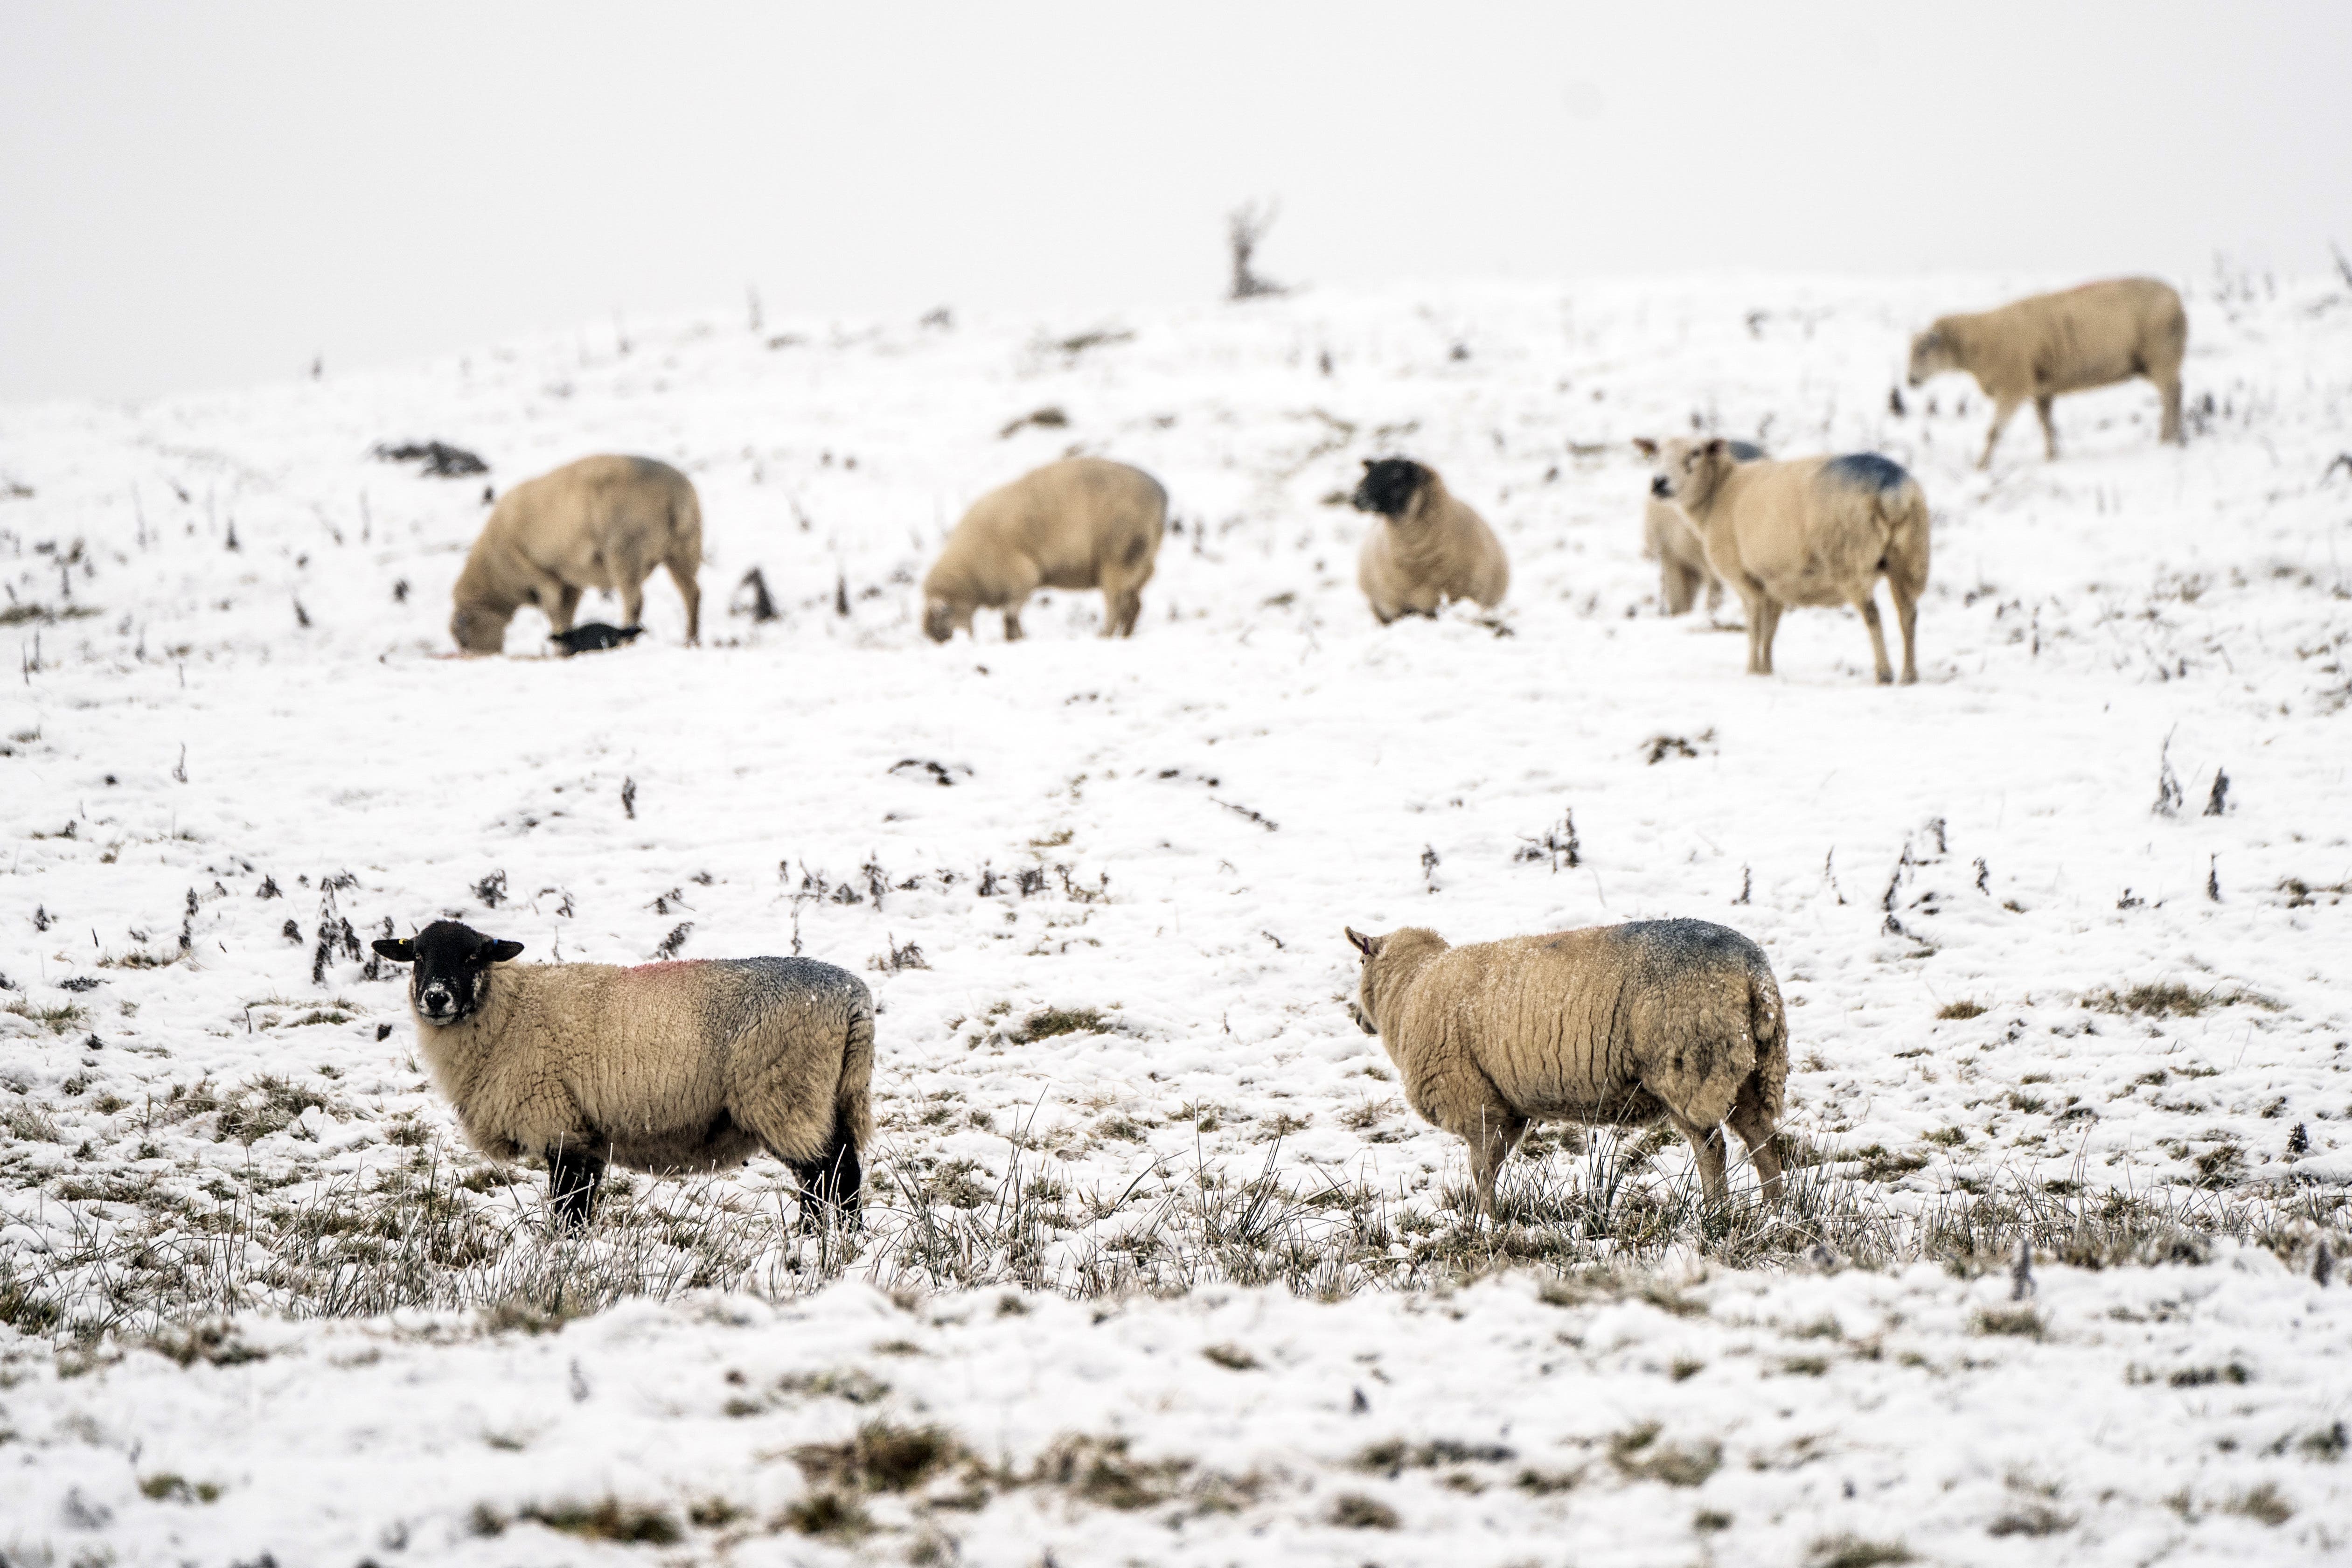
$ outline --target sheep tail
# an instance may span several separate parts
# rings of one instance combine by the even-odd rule
[[[841,1073],[836,1086],[833,1123],[819,1180],[820,1196],[840,1222],[855,1227],[862,1209],[863,1154],[871,1142],[870,1082],[874,1056],[874,1007],[870,994],[860,985],[853,1001],[845,1042]]]
[[[873,1070],[875,1040],[874,1008],[871,997],[862,988],[852,1006],[845,1039],[842,1068],[835,1093],[834,1142],[847,1142],[854,1150],[865,1147],[871,1141],[870,1081]]]
[[[689,570],[698,569],[702,561],[702,516],[698,494],[690,485],[681,489],[672,499],[672,560],[683,559]]]
[[[1769,967],[1759,961],[1749,967],[1750,1028],[1756,1053],[1754,1075],[1768,1118],[1776,1125],[1784,1112],[1789,1040],[1784,1006],[1777,984]]]
[[[1906,474],[1900,485],[1880,491],[1873,500],[1885,542],[1885,560],[1916,562],[1923,575],[1928,553],[1929,533],[1929,509],[1923,490],[1916,481]]]

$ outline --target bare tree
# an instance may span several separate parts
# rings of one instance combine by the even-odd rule
[[[1280,295],[1287,291],[1286,287],[1259,277],[1251,267],[1254,252],[1279,215],[1278,204],[1270,202],[1262,206],[1253,200],[1228,214],[1228,240],[1232,259],[1232,274],[1228,299],[1237,301],[1254,298]]]

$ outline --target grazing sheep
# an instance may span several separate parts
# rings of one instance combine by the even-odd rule
[[[1701,533],[1712,568],[1741,596],[1747,611],[1749,674],[1772,674],[1771,650],[1784,607],[1850,604],[1860,612],[1871,637],[1878,682],[1893,680],[1874,591],[1877,576],[1886,576],[1905,645],[1902,683],[1916,682],[1915,632],[1917,602],[1927,582],[1930,520],[1921,487],[1898,465],[1876,454],[1740,462],[1720,438],[1700,443],[1677,438],[1662,444],[1651,487],[1654,497],[1677,504]]]
[[[862,1147],[869,1142],[875,1007],[866,984],[845,971],[811,960],[778,957],[660,963],[627,968],[582,963],[511,966],[523,946],[438,920],[414,937],[374,942],[379,956],[415,964],[410,993],[422,1055],[475,1148],[499,1160],[541,1154],[549,1162],[551,1199],[563,1226],[584,1227],[607,1163],[667,1175],[737,1166],[761,1147],[790,1166],[799,1184],[803,1227],[827,1217],[859,1223]]]
[[[1706,1202],[1727,1200],[1723,1121],[1746,1143],[1767,1202],[1778,1201],[1782,1177],[1772,1138],[1783,1110],[1788,1058],[1784,1007],[1767,959],[1756,943],[1732,930],[1691,919],[1590,928],[1454,948],[1432,931],[1410,927],[1378,937],[1345,931],[1363,960],[1353,1013],[1360,1027],[1378,1036],[1402,1075],[1407,1101],[1428,1121],[1467,1142],[1480,1214],[1491,1219],[1497,1169],[1533,1120],[1630,1127],[1668,1119],[1692,1145]]]
[[[2047,458],[2059,455],[2051,413],[2053,396],[2146,376],[2162,395],[2161,441],[2180,444],[2181,368],[2188,326],[2181,300],[2174,289],[2156,279],[2122,278],[2018,300],[1990,311],[1941,317],[1912,341],[1907,380],[1913,388],[1946,370],[1969,372],[1996,405],[1979,468],[1985,468],[2006,424],[2021,403],[2032,399],[2044,434]]]
[[[935,642],[946,642],[959,628],[969,634],[976,607],[1002,608],[1006,640],[1021,638],[1020,613],[1029,595],[1040,588],[1101,589],[1105,602],[1104,637],[1132,636],[1139,612],[1141,589],[1152,575],[1167,518],[1167,491],[1153,477],[1130,466],[1093,457],[1053,462],[983,496],[971,506],[923,581],[925,633]]]
[[[1470,599],[1491,610],[1507,594],[1510,569],[1500,541],[1474,510],[1451,495],[1435,471],[1409,458],[1364,459],[1365,474],[1350,500],[1356,510],[1379,514],[1385,521],[1367,531],[1360,555],[1359,582],[1379,623],[1385,625],[1406,614],[1433,616],[1447,599]]]
[[[452,635],[467,653],[499,653],[510,617],[526,603],[539,607],[558,634],[570,628],[583,589],[616,590],[627,626],[640,622],[644,583],[656,566],[666,566],[686,605],[688,643],[698,641],[699,592],[696,575],[701,561],[701,513],[694,486],[679,470],[649,458],[593,456],[514,486],[495,506],[455,585]]]
[[[1706,608],[1712,617],[1722,601],[1722,583],[1707,563],[1703,538],[1678,507],[1652,494],[1644,503],[1643,556],[1661,563],[1661,600],[1664,614],[1676,616],[1690,611],[1702,584],[1706,590]],[[1742,462],[1757,460],[1767,455],[1760,447],[1736,440],[1726,443],[1734,458]],[[1657,443],[1646,437],[1636,437],[1633,444],[1645,458],[1655,458],[1659,449]]]

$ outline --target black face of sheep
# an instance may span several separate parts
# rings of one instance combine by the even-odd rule
[[[491,938],[457,921],[437,921],[427,925],[415,939],[378,939],[373,945],[375,952],[385,959],[415,964],[411,986],[413,1004],[420,1016],[437,1026],[448,1026],[473,1015],[481,1006],[485,978],[491,964],[512,960],[524,951],[519,942]]]
[[[550,635],[549,640],[556,644],[564,658],[583,652],[606,650],[625,646],[644,633],[641,626],[617,627],[603,623],[588,623]]]
[[[1402,458],[1364,459],[1365,474],[1350,500],[1357,510],[1373,512],[1391,518],[1402,517],[1429,478],[1428,470],[1414,461]]]

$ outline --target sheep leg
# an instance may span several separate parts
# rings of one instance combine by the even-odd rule
[[[555,606],[551,616],[551,629],[556,632],[567,631],[573,624],[583,590],[568,584],[562,586],[558,593]]]
[[[1495,1101],[1477,1107],[1454,1131],[1469,1145],[1472,1182],[1476,1194],[1477,1215],[1491,1223],[1495,1220],[1495,1191],[1501,1164],[1525,1133],[1528,1122]]]
[[[1003,612],[1004,639],[1008,642],[1021,640],[1024,635],[1020,621],[1020,614],[1025,603],[1025,596],[1007,604]]]
[[[1661,563],[1661,598],[1664,615],[1675,616],[1685,614],[1692,607],[1696,585],[1696,574],[1680,563],[1667,558]]]
[[[2160,441],[2179,445],[2183,444],[2181,426],[2181,410],[2182,390],[2177,369],[2171,376],[2157,381],[2162,398],[2162,420]]]
[[[585,1150],[570,1146],[558,1146],[547,1153],[550,1174],[550,1197],[559,1229],[575,1234],[584,1231],[593,1208],[606,1162]]]
[[[1991,424],[1984,449],[1978,465],[1979,470],[1989,469],[1991,457],[2004,427],[2020,405],[2022,399],[2012,395],[2005,395],[1997,399]]]
[[[1782,1164],[1778,1155],[1775,1131],[1763,1108],[1760,1087],[1752,1074],[1741,1089],[1728,1117],[1730,1126],[1745,1144],[1759,1176],[1765,1202],[1777,1205],[1782,1193]]]
[[[1858,595],[1853,597],[1852,602],[1862,616],[1869,635],[1874,651],[1875,680],[1880,684],[1893,684],[1894,676],[1884,637],[1881,615],[1874,597],[1874,584],[1870,584]]]
[[[2034,405],[2045,439],[2045,458],[2053,460],[2058,457],[2058,449],[2052,416],[2053,398],[2049,395],[2041,395],[2034,398]]]
[[[1719,1205],[1727,1201],[1728,1192],[1726,1173],[1726,1145],[1720,1126],[1702,1127],[1677,1115],[1669,1117],[1691,1145],[1702,1188],[1703,1199],[1708,1205]]]
[[[689,645],[698,643],[699,590],[695,567],[691,561],[674,555],[664,563],[684,603],[687,617],[687,641]]]
[[[1761,640],[1768,601],[1758,587],[1743,577],[1733,584],[1745,607],[1748,650],[1747,672],[1752,675],[1769,673],[1769,665]]]
[[[836,1121],[829,1145],[823,1155],[814,1161],[787,1162],[799,1185],[799,1226],[803,1231],[814,1231],[838,1220],[845,1227],[854,1227],[859,1223],[862,1170],[856,1141],[846,1129]]]
[[[1105,638],[1131,637],[1140,605],[1139,588],[1127,586],[1111,579],[1106,579],[1102,588],[1105,603],[1105,616],[1101,636]]]
[[[1920,585],[1911,582],[1902,574],[1890,571],[1887,575],[1888,587],[1894,601],[1905,653],[1901,679],[1903,685],[1914,684],[1917,679],[1915,651],[1916,625]]]
[[[1751,664],[1751,672],[1769,676],[1774,673],[1772,654],[1782,607],[1778,602],[1759,593],[1751,614],[1751,645],[1757,650]]]

